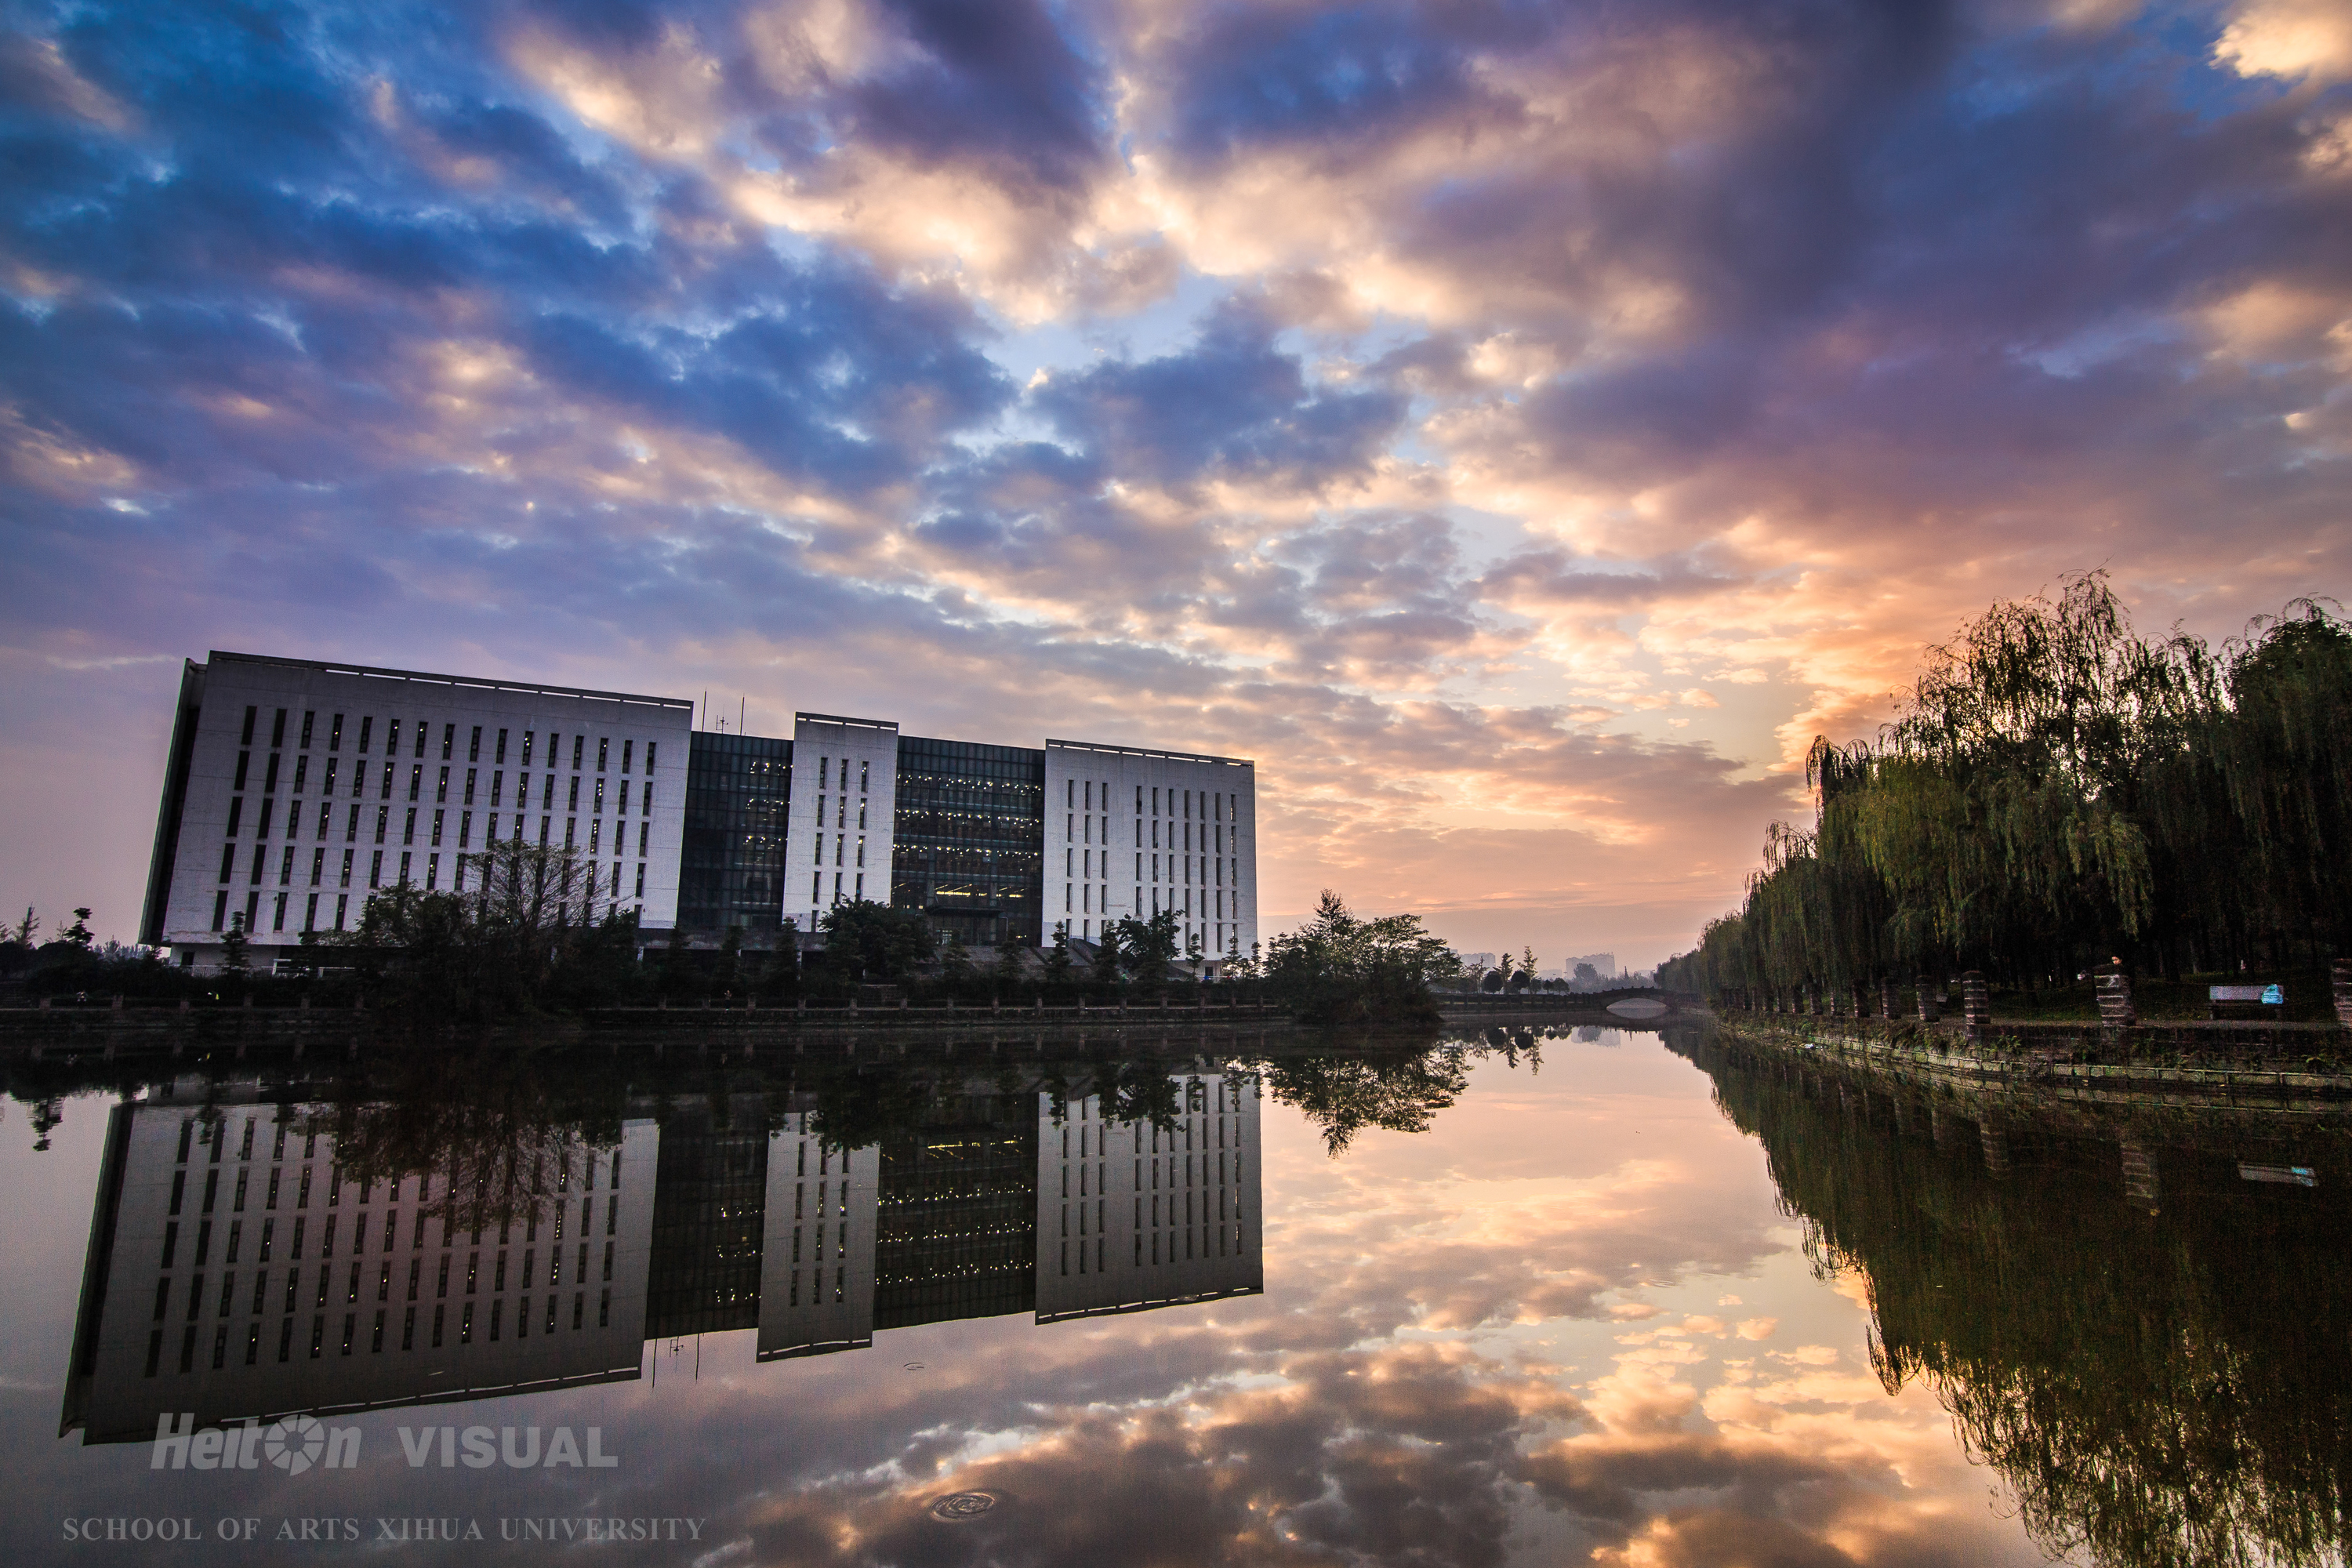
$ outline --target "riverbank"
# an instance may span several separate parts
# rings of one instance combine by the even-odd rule
[[[1291,1009],[1247,999],[1240,991],[1202,990],[1186,997],[996,1005],[956,1002],[764,1005],[755,1000],[612,1008],[511,1021],[483,1032],[542,1039],[624,1033],[971,1029],[1000,1023],[1013,1027],[1106,1027],[1129,1023],[1182,1023],[1230,1027],[1291,1027]],[[404,1038],[410,1032],[403,1020],[363,1007],[158,1005],[100,999],[87,1002],[0,1009],[0,1048],[36,1049],[78,1040],[105,1047],[145,1039],[198,1041]],[[1438,996],[1444,1024],[1534,1022],[1635,1026],[1690,1016],[1699,1011],[1687,1000],[1649,992],[1612,992],[1578,995]],[[1612,1005],[1638,999],[1654,1000],[1661,1013],[1630,1017],[1609,1011]]]
[[[2276,1109],[2352,1109],[2352,1064],[2347,1064],[2347,1031],[2323,1026],[2168,1025],[2104,1032],[1995,1023],[1976,1043],[1958,1028],[1869,1020],[1727,1012],[1717,1016],[1716,1028],[1725,1038],[1753,1048],[1806,1059],[1841,1062],[1894,1079],[1928,1086],[1995,1087],[2028,1099],[2086,1103],[2257,1102]]]

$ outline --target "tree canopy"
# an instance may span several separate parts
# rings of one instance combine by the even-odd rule
[[[1425,931],[1418,915],[1405,914],[1363,921],[1351,914],[1338,893],[1324,889],[1316,917],[1297,931],[1276,935],[1268,944],[1264,973],[1270,994],[1296,1009],[1302,1022],[1322,1025],[1374,1024],[1432,1024],[1440,1017],[1430,985],[1459,972],[1459,961],[1443,941]]]
[[[1697,949],[1661,966],[1660,984],[1685,991],[1832,989],[1972,967],[2012,979],[2062,976],[2117,955],[2176,974],[2264,954],[2274,963],[2344,949],[2352,899],[2345,872],[2352,844],[2352,630],[2333,606],[2299,600],[2216,651],[2181,632],[2153,639],[2137,633],[2102,574],[2068,578],[2057,598],[1997,604],[1949,644],[1935,647],[1895,720],[1871,742],[1814,742],[1806,764],[1817,811],[1811,829],[1773,824],[1742,908],[1706,927]]]

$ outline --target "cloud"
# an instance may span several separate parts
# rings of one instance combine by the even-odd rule
[[[2214,47],[2214,57],[2243,75],[2267,75],[2322,82],[2352,78],[2352,19],[2325,0],[2253,0],[2236,8]]]
[[[1112,363],[1050,382],[1033,396],[1039,410],[1122,479],[1168,485],[1222,471],[1257,475],[1273,468],[1310,488],[1363,465],[1394,431],[1403,412],[1403,398],[1387,390],[1310,390],[1297,358],[1275,351],[1268,325],[1244,304],[1216,311],[1186,351],[1138,363]]]
[[[0,137],[0,456],[20,503],[4,517],[12,627],[36,655],[165,660],[216,644],[689,691],[731,684],[775,712],[853,706],[976,737],[1074,731],[1261,758],[1269,905],[1296,908],[1322,884],[1476,922],[1521,910],[1577,946],[1671,946],[1729,900],[1812,735],[1869,733],[1929,641],[1990,601],[2105,563],[2150,621],[2219,634],[2346,569],[2352,251],[2338,221],[2352,155],[2329,11],[2263,2],[2190,27],[2172,12],[1790,3],[1530,9],[1392,3],[1078,8],[718,0],[712,4],[298,10],[266,26],[200,9],[128,4],[23,19],[4,34]],[[22,854],[38,898],[133,906],[142,858],[96,831]],[[37,679],[0,716],[21,731],[64,733],[74,694]],[[19,773],[28,810],[70,820],[70,799]],[[92,754],[88,771],[148,767],[128,751]],[[1634,850],[1689,845],[1676,876]]]

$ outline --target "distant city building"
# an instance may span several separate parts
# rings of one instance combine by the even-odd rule
[[[257,967],[298,946],[304,931],[351,930],[372,890],[397,885],[460,889],[467,857],[497,839],[571,848],[590,863],[602,908],[634,912],[646,931],[813,931],[835,904],[863,899],[920,910],[938,931],[971,945],[1042,944],[1056,928],[1091,942],[1119,919],[1175,913],[1180,950],[1215,962],[1250,953],[1257,942],[1254,764],[1211,755],[1055,740],[1037,749],[906,736],[891,721],[800,713],[791,740],[694,731],[689,700],[217,652],[185,666],[140,935],[194,966],[213,967],[231,928],[242,928]]]

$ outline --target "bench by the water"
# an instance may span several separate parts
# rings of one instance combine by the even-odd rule
[[[2273,984],[2265,985],[2214,985],[2209,987],[2209,1017],[2214,1019],[2234,1016],[2263,1016],[2268,1009],[2283,1009],[2285,1001],[2283,986]]]

